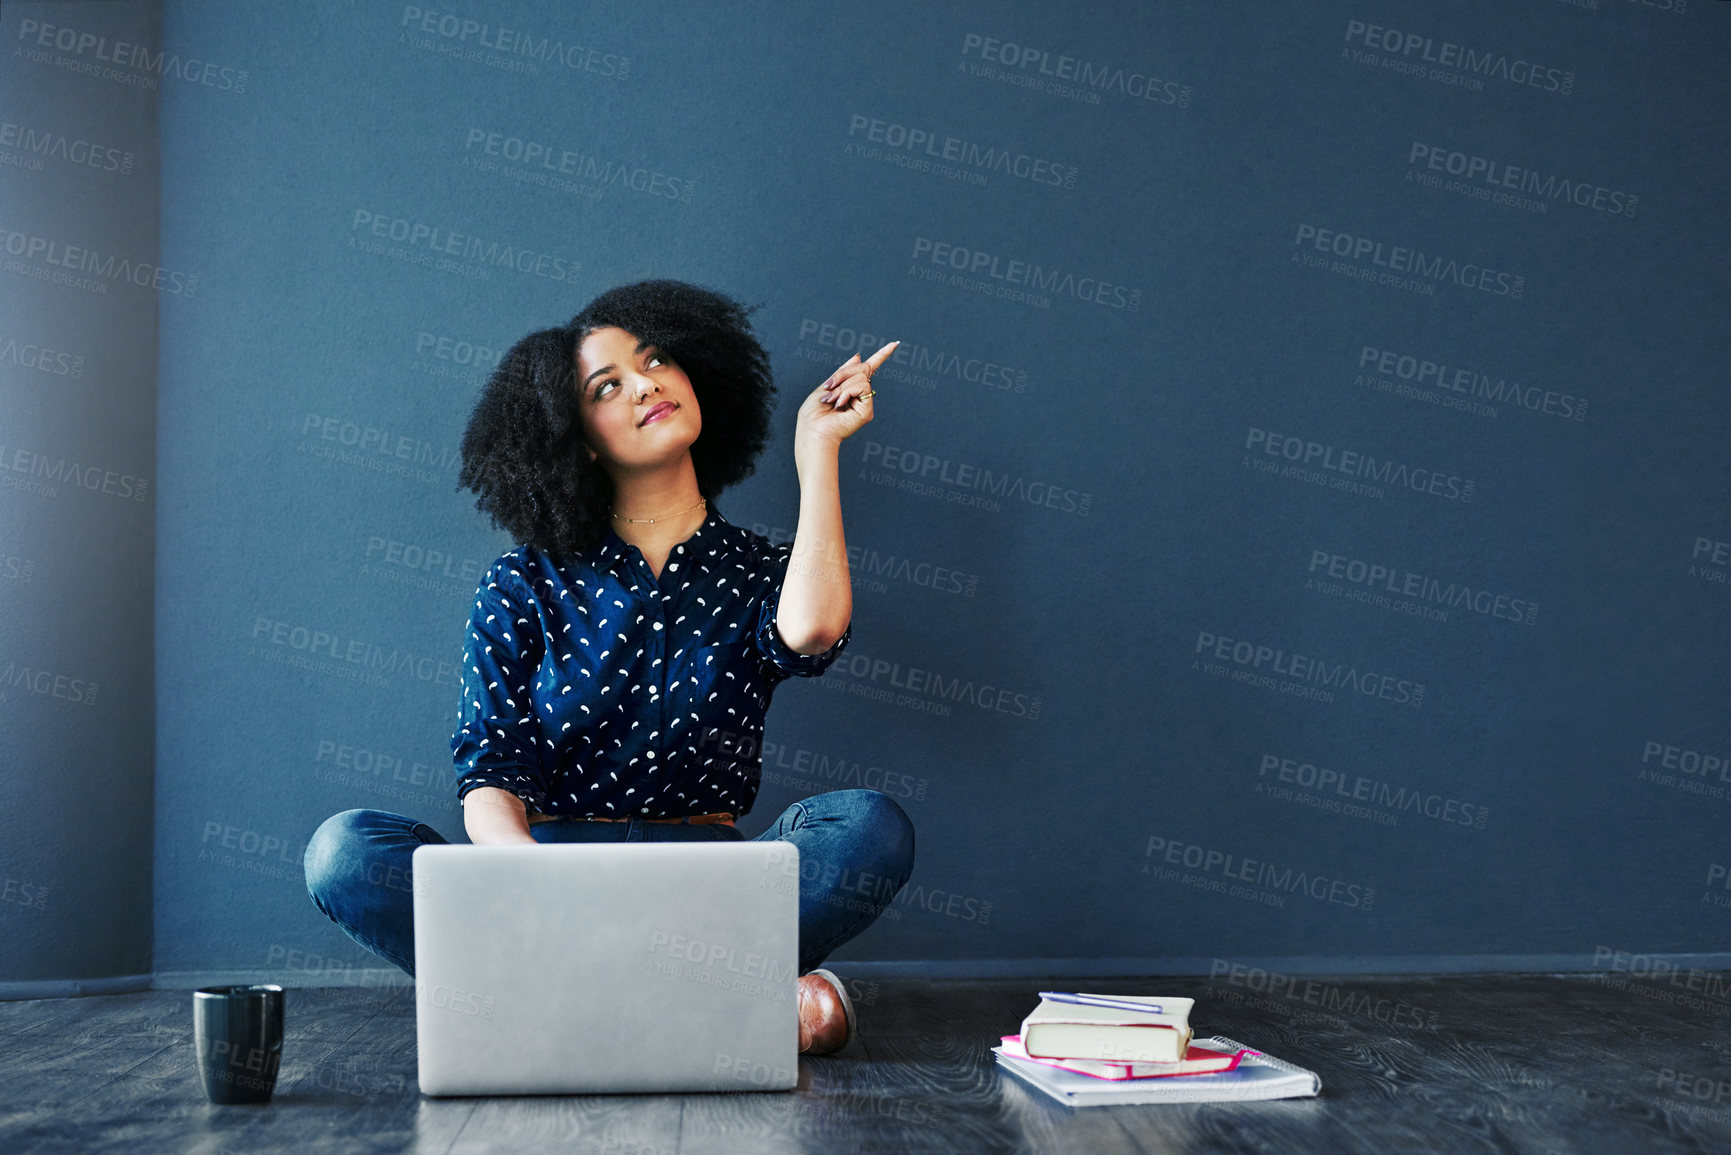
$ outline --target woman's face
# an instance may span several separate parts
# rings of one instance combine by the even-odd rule
[[[662,465],[686,453],[701,431],[701,416],[686,372],[655,348],[620,327],[604,327],[588,335],[579,345],[576,357],[576,383],[583,440],[591,458],[611,470],[616,467],[627,470]]]

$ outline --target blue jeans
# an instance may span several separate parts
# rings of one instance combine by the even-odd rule
[[[799,923],[799,974],[818,968],[831,952],[869,927],[905,885],[913,869],[914,833],[910,820],[896,802],[875,789],[849,789],[818,794],[791,804],[755,841],[780,840],[794,843],[800,850]],[[304,857],[305,880],[313,902],[358,944],[414,975],[412,855],[417,846],[448,842],[433,828],[401,815],[358,808],[340,813],[323,822],[307,845]],[[655,823],[633,818],[620,822],[561,819],[530,824],[530,835],[538,842],[743,841],[745,836],[734,825]]]

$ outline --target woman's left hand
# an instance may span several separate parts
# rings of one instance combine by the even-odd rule
[[[795,452],[798,457],[803,446],[822,445],[836,446],[873,419],[872,398],[864,395],[873,391],[871,376],[893,353],[900,341],[891,341],[862,363],[856,353],[804,399],[798,414],[795,438]]]

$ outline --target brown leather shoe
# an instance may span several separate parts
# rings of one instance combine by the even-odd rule
[[[853,1008],[840,979],[830,970],[819,968],[799,978],[797,984],[799,1019],[799,1052],[813,1054],[829,1053],[845,1047],[856,1034],[856,1023]]]

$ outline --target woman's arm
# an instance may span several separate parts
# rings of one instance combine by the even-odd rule
[[[827,650],[840,639],[851,621],[852,599],[839,493],[839,452],[841,442],[872,419],[870,374],[887,360],[899,342],[890,342],[864,363],[855,355],[807,397],[798,414],[794,450],[801,493],[800,510],[791,557],[777,608],[776,628],[784,644],[799,654],[816,654]]]
[[[536,844],[529,833],[525,803],[510,791],[495,787],[477,787],[464,796],[462,803],[465,829],[472,843],[478,845]]]
[[[777,614],[776,627],[785,645],[799,654],[817,654],[829,649],[841,636],[851,620],[852,599],[839,495],[839,444],[818,447],[798,462],[801,498],[797,527]]]
[[[462,697],[451,745],[458,797],[465,801],[473,793],[511,795],[518,819],[504,830],[506,835],[528,832],[524,824],[525,802],[542,811],[548,803],[546,780],[537,743],[539,731],[532,688],[544,655],[533,599],[510,554],[498,560],[481,581],[464,637],[464,654],[461,671]],[[465,827],[474,839],[474,811],[465,804]],[[493,832],[496,824],[489,822],[482,829]]]

